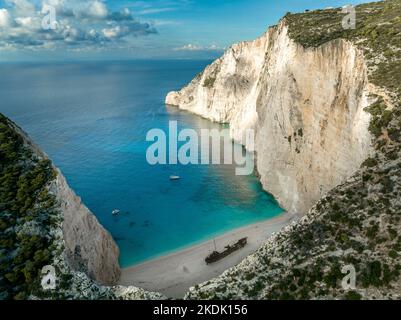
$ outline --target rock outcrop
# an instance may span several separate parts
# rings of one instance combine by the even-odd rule
[[[233,139],[245,145],[246,129],[254,129],[256,134],[255,148],[257,155],[257,167],[264,189],[274,195],[284,209],[294,212],[305,213],[325,194],[355,172],[372,151],[371,143],[372,138],[368,130],[370,115],[363,110],[369,103],[369,86],[363,53],[352,43],[341,39],[329,42],[317,48],[306,48],[294,42],[288,35],[288,28],[284,18],[278,26],[269,28],[267,32],[255,41],[243,42],[233,45],[222,57],[210,65],[187,86],[178,92],[172,92],[167,95],[166,103],[187,110],[214,121],[230,124],[230,131]]]

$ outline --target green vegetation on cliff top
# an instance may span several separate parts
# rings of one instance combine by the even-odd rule
[[[322,10],[317,10],[299,14],[286,14],[285,19],[289,26],[289,31],[290,37],[305,47],[317,47],[331,40],[338,39],[345,39],[356,43],[364,52],[370,71],[370,81],[378,86],[386,88],[391,92],[397,95],[398,103],[401,96],[401,18],[401,0],[388,0],[383,2],[369,3],[356,6],[356,28],[345,30],[342,25],[342,20],[347,14],[342,12],[342,8]]]
[[[367,65],[369,81],[383,91],[391,101],[393,108],[389,108],[388,104],[381,95],[372,96],[376,101],[365,110],[372,114],[369,130],[376,139],[375,144],[377,149],[388,152],[382,148],[400,141],[401,109],[401,0],[389,0],[385,1],[363,4],[355,7],[355,29],[343,29],[342,21],[347,14],[342,12],[342,8],[318,10],[297,14],[288,13],[284,18],[289,28],[289,34],[292,39],[307,48],[315,48],[335,39],[343,39],[353,42],[363,51]]]

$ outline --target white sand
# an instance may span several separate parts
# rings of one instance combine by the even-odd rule
[[[136,265],[122,270],[122,274],[119,284],[124,285],[133,285],[147,290],[160,292],[171,298],[182,298],[190,287],[211,279],[221,274],[227,269],[236,265],[240,262],[247,256],[255,251],[274,233],[293,220],[298,218],[295,214],[285,213],[277,217],[261,222],[234,230],[215,238],[218,251],[222,251],[226,245],[233,244],[243,237],[248,237],[248,243],[245,247],[214,264],[206,265],[204,260],[214,249],[213,240],[208,241],[165,256]]]

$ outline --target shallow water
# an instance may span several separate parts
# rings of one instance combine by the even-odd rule
[[[256,176],[236,176],[234,165],[176,165],[150,166],[146,160],[146,150],[151,143],[145,141],[146,133],[153,128],[167,129],[170,120],[178,121],[179,128],[221,128],[219,124],[212,123],[197,116],[164,105],[165,95],[171,90],[179,89],[188,82],[207,65],[210,61],[137,61],[133,62],[92,62],[61,64],[0,64],[0,111],[19,124],[45,151],[65,175],[70,185],[96,215],[102,224],[110,231],[120,247],[120,262],[123,268],[210,238],[226,231],[275,216],[283,211],[272,197],[263,191]],[[180,175],[182,180],[170,181],[169,175]],[[112,216],[111,211],[116,208],[122,210],[119,216]]]

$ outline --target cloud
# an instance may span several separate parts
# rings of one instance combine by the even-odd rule
[[[133,20],[133,17],[129,9],[128,8],[124,8],[123,10],[116,12],[111,13],[109,17],[111,20],[116,21],[129,21]]]
[[[98,1],[94,1],[88,5],[88,9],[87,14],[91,17],[95,18],[96,19],[103,19],[107,17],[108,15],[108,10],[106,6],[103,2]]]
[[[0,9],[0,28],[6,28],[10,26],[12,20],[10,15],[7,9]]]
[[[155,14],[159,13],[175,11],[175,8],[148,8],[150,9],[145,9],[138,12],[140,15]]]
[[[42,4],[35,0],[5,0],[6,8],[0,8],[0,49],[23,49],[46,50],[58,48],[84,47],[86,49],[90,47],[96,48],[112,46],[117,42],[121,43],[135,37],[144,36],[158,33],[153,24],[140,21],[136,19],[128,8],[117,11],[110,10],[105,1],[95,0],[43,0]],[[42,11],[47,4],[55,9],[57,23],[55,29],[45,30],[42,26],[42,21],[47,12]]]
[[[152,24],[156,27],[172,25],[176,25],[175,26],[182,24],[180,23],[182,22],[174,20],[156,19],[152,19]]]
[[[17,11],[19,14],[24,15],[30,15],[35,13],[35,5],[27,0],[6,0],[5,2],[11,6],[14,6],[16,12]]]
[[[214,44],[208,46],[204,46],[193,44],[186,44],[186,45],[173,49],[176,51],[223,51],[226,49],[218,46]]]

